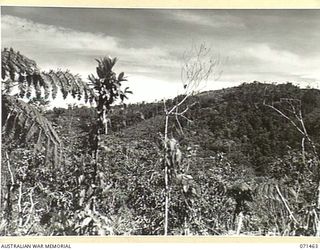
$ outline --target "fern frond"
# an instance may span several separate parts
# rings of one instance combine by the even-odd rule
[[[70,71],[66,71],[64,74],[64,76],[67,80],[69,82],[73,82],[75,83],[70,86],[69,85],[70,89],[69,91],[70,91],[73,98],[75,98],[78,96],[76,95],[80,93],[79,85],[77,81],[75,76],[74,76],[70,73],[68,72]]]
[[[50,95],[50,84],[48,83],[51,83],[51,79],[50,78],[46,80],[43,79],[43,75],[40,80],[40,86],[42,86],[44,90],[44,95],[45,93],[44,99],[48,99]],[[53,90],[53,87],[52,88]]]
[[[55,72],[57,79],[59,79],[60,83],[60,85],[64,100],[68,95],[69,91],[69,85],[68,81],[65,77],[64,72],[63,72],[60,70],[59,70]]]
[[[51,125],[51,123],[34,107],[20,100],[13,96],[2,95],[2,142],[5,145],[11,144],[13,140],[23,144],[27,146],[30,145],[35,145],[35,148],[41,148],[46,143],[50,142],[51,147],[47,148],[48,156],[52,155],[55,159],[59,150],[61,150],[61,142],[57,134]]]
[[[58,87],[55,81],[52,77],[50,73],[42,72],[41,75],[41,77],[44,82],[45,96],[49,96],[50,94],[50,85],[51,87],[51,94],[53,99],[55,99],[57,95],[58,89]]]
[[[289,187],[280,183],[268,181],[266,182],[261,183],[255,188],[254,192],[256,196],[264,197],[266,199],[281,202],[281,198],[277,190],[277,186],[283,197],[287,200],[296,200],[298,199],[297,194],[292,187]]]
[[[48,86],[51,86],[52,97],[55,98],[57,94],[59,88],[64,98],[67,97],[70,92],[72,96],[74,98],[78,97],[78,100],[84,97],[85,102],[93,102],[95,99],[95,95],[88,83],[84,82],[79,75],[74,75],[68,71],[64,71],[60,70],[56,71],[51,70],[49,73],[43,72],[41,73],[43,81],[45,82],[44,85],[49,92]]]
[[[37,64],[32,60],[22,55],[18,52],[15,52],[12,48],[10,50],[6,49],[5,48],[2,52],[1,58],[2,64],[2,79],[4,80],[8,77],[10,77],[12,81],[16,81],[19,76],[23,74],[32,75],[37,72],[39,71],[38,68]]]
[[[58,88],[60,90],[64,98],[66,98],[70,92],[74,98],[76,97],[80,100],[83,96],[86,102],[93,102],[95,99],[93,91],[91,91],[87,83],[82,80],[79,75],[74,75],[68,71],[57,70],[55,71],[51,70],[48,72],[40,72],[36,62],[11,49],[10,50],[4,49],[2,52],[2,84],[4,90],[9,90],[13,82],[18,85],[19,93],[20,97],[31,97],[32,89],[34,89],[37,97],[41,98],[43,91],[45,99],[49,98],[51,92],[53,100],[57,96]]]
[[[23,98],[27,93],[28,91],[28,84],[26,82],[22,82],[18,85],[19,91],[19,97]]]

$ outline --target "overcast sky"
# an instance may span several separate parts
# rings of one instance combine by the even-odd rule
[[[134,92],[131,101],[151,101],[165,97],[172,97],[182,92],[180,73],[183,52],[194,43],[206,42],[218,54],[223,58],[228,59],[222,66],[223,74],[217,81],[209,81],[205,89],[217,89],[255,80],[271,82],[291,82],[318,87],[320,80],[320,10],[172,10],[150,9],[104,9],[70,8],[1,7],[1,47],[12,47],[28,57],[35,60],[41,69],[69,69],[74,73],[80,73],[85,80],[88,74],[95,72],[96,63],[94,59],[108,55],[120,58],[115,72],[124,71],[128,77],[128,83]]]

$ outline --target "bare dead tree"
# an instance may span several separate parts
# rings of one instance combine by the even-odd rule
[[[307,140],[311,147],[314,155],[316,158],[318,162],[319,160],[319,156],[317,152],[316,147],[314,143],[310,137],[305,126],[304,119],[302,113],[302,109],[301,100],[299,99],[285,98],[281,98],[279,102],[279,104],[285,105],[284,111],[282,111],[273,104],[267,104],[265,99],[263,103],[263,104],[268,107],[272,109],[289,121],[302,136],[301,146],[302,150],[303,159],[305,160],[305,140]],[[284,113],[287,111],[288,115]],[[291,118],[290,116],[291,113]]]
[[[204,43],[199,45],[193,44],[190,50],[186,50],[183,55],[183,60],[181,68],[181,79],[183,86],[183,93],[184,97],[172,107],[166,107],[166,100],[163,100],[164,104],[165,122],[164,141],[165,159],[168,158],[169,147],[171,139],[168,138],[169,117],[174,117],[182,133],[182,127],[179,119],[184,119],[190,122],[192,121],[185,115],[191,106],[187,106],[183,111],[179,111],[179,108],[185,103],[188,98],[200,90],[202,84],[205,84],[212,76],[216,81],[222,73],[220,69],[221,63],[221,59],[219,55],[213,53],[210,48]],[[171,174],[175,173],[174,169],[168,169],[173,166],[169,166],[164,160],[165,189],[165,205],[164,228],[164,235],[168,234],[168,218],[169,210],[170,194],[169,171]]]
[[[308,142],[312,150],[318,168],[320,168],[320,162],[319,155],[317,151],[316,147],[313,141],[309,135],[306,128],[302,112],[302,104],[300,99],[288,98],[281,98],[279,102],[276,102],[282,107],[276,107],[274,103],[268,104],[264,98],[263,105],[270,108],[284,118],[289,121],[292,126],[300,133],[302,137],[301,142],[301,147],[303,162],[303,164],[306,164],[305,155],[305,142]],[[316,232],[316,236],[320,236],[320,181],[319,179],[318,187],[316,191],[317,195],[316,207],[317,211],[314,208],[313,211],[315,216]],[[317,170],[320,172],[320,169]],[[292,213],[289,214],[292,215]]]

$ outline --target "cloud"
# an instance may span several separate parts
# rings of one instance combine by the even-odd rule
[[[298,65],[300,60],[299,56],[291,52],[284,50],[277,50],[272,48],[267,44],[254,44],[256,45],[251,45],[251,46],[244,49],[243,53],[248,56],[264,62],[279,66],[280,65],[294,65],[294,66]]]
[[[55,66],[61,67],[65,66],[74,70],[79,69],[85,76],[89,73],[88,69],[93,62],[94,58],[108,55],[115,56],[121,59],[120,64],[127,70],[133,72],[139,68],[138,71],[156,71],[159,67],[166,68],[178,67],[179,63],[164,49],[158,47],[142,48],[133,48],[120,46],[121,40],[115,37],[101,33],[82,32],[57,26],[36,23],[26,19],[7,15],[2,16],[2,47],[11,47],[29,55],[38,62],[40,67],[51,68]]]
[[[295,39],[302,29],[291,31],[291,36],[283,36],[284,24],[279,22],[279,27],[274,24],[270,25],[266,22],[257,22],[262,18],[250,17],[256,22],[249,22],[247,13],[231,15],[231,12],[198,10],[199,11],[183,10],[162,10],[142,15],[133,15],[128,11],[124,23],[122,19],[123,13],[114,15],[118,17],[116,23],[109,19],[101,18],[100,23],[95,20],[90,21],[86,27],[79,31],[79,25],[67,20],[74,20],[81,17],[77,11],[71,15],[64,14],[62,19],[54,25],[41,24],[41,18],[36,22],[29,19],[8,15],[2,15],[2,47],[12,47],[16,50],[36,61],[42,69],[69,69],[75,73],[80,73],[85,79],[89,73],[94,73],[96,65],[94,58],[110,55],[118,57],[119,61],[116,66],[116,72],[124,71],[128,77],[129,85],[134,90],[134,95],[130,98],[130,102],[168,98],[180,93],[181,83],[180,79],[181,55],[190,44],[188,39],[204,40],[224,58],[229,58],[228,63],[222,65],[223,73],[218,82],[208,83],[204,89],[213,89],[231,86],[245,81],[249,82],[254,80],[265,81],[320,82],[318,67],[320,63],[320,54],[314,53],[305,53],[306,49],[317,51],[317,37],[309,39],[307,35],[299,36],[300,40]],[[314,29],[309,30],[304,28],[305,34],[314,33]],[[70,28],[63,28],[64,22],[68,23]],[[135,25],[129,26],[130,17]],[[267,16],[265,20],[274,20]],[[92,31],[101,30],[105,33]],[[107,25],[114,25],[110,29]]]
[[[319,70],[320,60],[320,54],[315,54],[314,57],[305,59],[301,59],[300,62],[299,66],[292,73],[292,74],[298,77],[303,81],[310,85],[319,87],[320,81],[320,74]]]
[[[2,17],[2,23],[3,43],[10,42],[21,44],[25,42],[31,42],[35,46],[39,46],[38,48],[44,47],[49,49],[64,50],[83,50],[84,52],[87,50],[105,50],[110,51],[115,49],[117,45],[117,42],[115,38],[109,36],[105,36],[101,34],[94,34],[86,32],[78,32],[73,30],[55,26],[36,23],[26,19],[6,15]]]
[[[301,82],[320,81],[320,75],[318,70],[318,66],[320,63],[320,55],[315,53],[311,56],[297,54],[287,50],[273,48],[270,44],[264,43],[247,43],[243,44],[240,44],[238,48],[230,52],[230,56],[232,63],[230,63],[225,71],[231,70],[229,72],[232,76],[226,77],[229,79],[236,78],[240,81],[251,81],[255,80],[264,81],[271,81],[284,82],[288,81],[297,82]]]
[[[213,28],[245,28],[245,26],[241,19],[224,13],[224,15],[219,15],[219,12],[215,12],[211,13],[204,11],[193,12],[185,10],[177,10],[173,12],[172,13],[171,18],[174,20],[192,24],[192,25],[196,25],[207,26]]]

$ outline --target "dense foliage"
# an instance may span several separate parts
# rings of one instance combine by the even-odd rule
[[[182,110],[189,109],[186,114],[190,120],[181,120],[180,125],[170,116],[167,153],[164,152],[163,132],[165,124],[163,102],[108,106],[108,118],[111,122],[110,130],[99,139],[99,158],[92,154],[93,128],[99,116],[94,108],[73,106],[44,111],[39,109],[41,98],[28,104],[7,93],[2,96],[2,149],[0,227],[0,235],[163,235],[165,189],[163,161],[176,162],[176,172],[170,175],[169,235],[230,235],[239,230],[241,234],[260,235],[316,235],[319,218],[318,192],[320,175],[319,155],[320,147],[320,91],[315,89],[302,89],[290,83],[275,85],[255,82],[228,89],[205,92],[190,96],[182,106]],[[292,115],[287,107],[278,102],[284,98],[300,99],[304,122],[312,143],[306,141],[302,150],[302,135],[290,122],[263,103],[271,103],[284,110],[288,116]],[[5,60],[11,52],[5,51],[3,60],[5,67],[4,81],[14,81],[14,72],[21,72]],[[179,96],[166,102],[166,106],[173,106],[185,97]],[[36,68],[33,62],[16,55],[24,63]],[[24,74],[39,74],[25,70]]]

